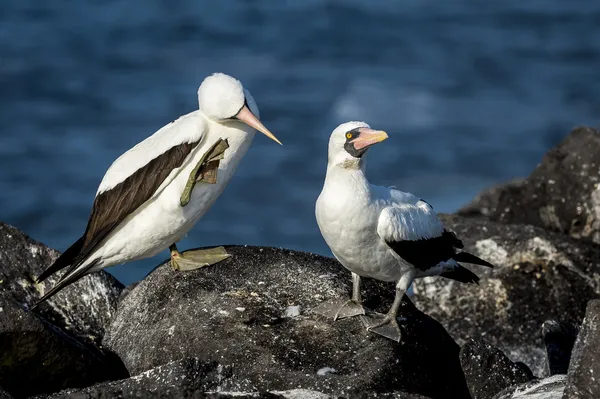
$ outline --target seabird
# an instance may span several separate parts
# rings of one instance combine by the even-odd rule
[[[373,130],[365,122],[349,122],[340,125],[332,133],[329,141],[327,170],[323,188],[316,202],[316,218],[321,233],[337,260],[352,273],[353,291],[351,300],[341,302],[336,300],[322,304],[316,309],[317,313],[334,316],[334,320],[360,315],[368,330],[399,342],[401,338],[397,317],[402,298],[415,278],[438,275],[465,283],[478,283],[479,277],[458,262],[465,262],[489,267],[493,265],[469,253],[456,251],[463,248],[463,244],[454,233],[446,230],[430,204],[410,193],[370,184],[365,175],[366,165],[365,153],[371,146],[388,138],[386,132]],[[361,303],[360,277],[368,277],[384,281],[396,282],[396,297],[387,315],[372,312],[366,313]]]
[[[236,78],[220,73],[205,77],[198,90],[199,109],[181,117],[167,125],[120,156],[109,168],[99,185],[85,233],[37,278],[38,284],[62,268],[68,268],[57,284],[38,301],[36,305],[54,295],[63,288],[88,274],[107,267],[153,256],[169,247],[171,255],[170,265],[176,270],[191,270],[218,262],[230,256],[223,247],[179,253],[176,244],[208,210],[223,191],[252,142],[255,128],[276,142],[282,144],[259,120],[259,112],[252,96]]]

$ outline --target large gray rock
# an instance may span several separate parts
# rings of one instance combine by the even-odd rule
[[[75,399],[84,398],[89,399],[120,398],[124,399],[135,398],[194,398],[198,397],[219,398],[263,398],[267,397],[273,399],[330,399],[336,397],[327,394],[311,390],[299,388],[283,391],[255,392],[232,392],[216,391],[222,380],[228,378],[228,371],[219,366],[216,362],[205,363],[196,358],[187,358],[178,361],[174,361],[144,372],[137,376],[117,381],[103,383],[82,389],[68,389],[49,396],[43,395],[37,398],[58,399]],[[389,395],[376,395],[370,392],[356,397],[370,397],[408,399],[428,399],[420,395],[397,392]]]
[[[23,397],[44,392],[54,392],[67,387],[82,387],[112,378],[121,378],[127,374],[122,365],[117,361],[86,347],[57,328],[33,313],[24,311],[14,299],[4,292],[0,292],[0,385],[15,397]]]
[[[524,182],[510,183],[501,188],[493,188],[485,192],[460,211],[466,215],[480,214],[504,223],[529,224],[600,243],[600,133],[592,128],[580,127],[573,130],[563,142],[546,153],[542,161]]]
[[[532,373],[525,365],[512,362],[504,353],[483,340],[479,341],[471,340],[461,348],[460,357],[461,364],[470,391],[473,399],[486,399],[490,398],[504,389],[513,385],[523,383],[534,379]]]
[[[115,314],[118,298],[123,286],[106,272],[99,272],[85,277],[78,282],[68,287],[52,298],[39,306],[33,311],[82,341],[96,344],[101,341],[106,327]],[[30,238],[14,227],[0,222],[0,291],[10,294],[14,300],[25,306],[32,306],[41,295],[55,284],[62,272],[38,285],[33,280],[59,256],[58,252]]]
[[[219,391],[249,392],[267,390],[286,390],[299,387],[329,394],[343,395],[372,390],[390,392],[402,390],[432,397],[447,398],[447,392],[453,392],[456,398],[469,398],[468,392],[458,359],[459,347],[436,321],[420,312],[407,300],[403,303],[402,312],[407,319],[403,326],[403,340],[401,344],[367,332],[358,318],[334,321],[312,313],[312,309],[325,300],[350,296],[350,274],[334,259],[281,249],[250,247],[228,247],[233,257],[217,265],[190,272],[176,272],[166,265],[160,266],[135,287],[123,300],[116,316],[103,341],[104,345],[119,355],[132,375],[184,357],[196,357],[205,362],[218,362],[225,376],[219,383]],[[385,284],[366,279],[363,292],[368,307],[386,312],[394,296],[393,284]]]
[[[495,268],[491,269],[468,265],[481,277],[480,285],[465,285],[440,277],[430,277],[416,280],[414,284],[414,300],[417,307],[443,324],[460,345],[468,338],[482,337],[505,352],[512,360],[522,361],[530,367],[537,376],[544,376],[547,369],[543,347],[541,329],[546,319],[556,319],[569,323],[579,324],[583,318],[587,301],[600,297],[600,246],[531,226],[502,224],[479,218],[466,218],[454,215],[441,215],[445,225],[456,232],[465,244],[465,249],[495,264]]]
[[[560,375],[559,374],[540,380],[534,380],[507,388],[492,398],[494,399],[562,399],[565,387],[566,379],[566,375]]]
[[[567,385],[565,389],[564,399],[600,398],[600,300],[589,301],[584,321],[572,354],[568,374]]]

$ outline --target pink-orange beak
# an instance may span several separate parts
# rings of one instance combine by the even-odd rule
[[[235,117],[249,126],[264,134],[268,137],[281,145],[282,144],[260,121],[250,110],[245,104]]]
[[[363,127],[358,129],[359,133],[359,136],[350,142],[354,145],[356,150],[360,150],[375,144],[383,141],[389,137],[385,131],[379,131],[368,128]]]

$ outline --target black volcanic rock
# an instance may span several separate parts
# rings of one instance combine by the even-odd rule
[[[0,385],[11,394],[18,398],[40,393],[54,392],[67,387],[82,387],[112,378],[122,378],[128,374],[120,362],[80,343],[34,313],[25,311],[14,299],[4,292],[0,292]]]
[[[600,398],[600,300],[589,301],[584,321],[574,347],[568,372],[567,385],[565,389],[564,399]]]
[[[102,271],[88,276],[66,288],[58,294],[35,309],[34,312],[42,316],[53,324],[84,342],[98,344],[104,334],[105,329],[115,314],[118,298],[123,286],[109,274]],[[30,238],[12,226],[0,222],[0,291],[8,294],[17,302],[23,306],[32,306],[42,294],[53,286],[62,272],[38,285],[33,280],[59,256],[58,252]]]
[[[160,266],[142,281],[124,298],[102,343],[119,355],[132,375],[137,374],[180,358],[195,357],[206,363],[217,362],[224,376],[218,383],[218,391],[251,392],[273,390],[282,391],[299,387],[324,393],[346,396],[370,391],[387,392],[403,391],[425,395],[434,398],[447,398],[450,391],[454,398],[469,398],[468,392],[459,362],[459,347],[437,322],[416,309],[406,298],[400,311],[405,320],[402,324],[403,337],[401,344],[367,332],[358,317],[334,322],[310,311],[325,300],[350,296],[350,273],[333,259],[289,250],[254,247],[228,247],[233,257],[216,265],[189,272],[176,272],[166,265]],[[394,297],[394,285],[366,279],[363,289],[366,306],[379,311],[387,311]],[[286,310],[292,306],[299,306],[299,315],[286,318]]]
[[[484,341],[479,341],[471,340],[462,347],[460,354],[460,359],[463,371],[470,391],[473,399],[487,399],[492,397],[504,389],[513,385],[526,382],[534,379],[533,375],[529,369],[522,364],[517,364],[513,362],[501,351],[488,343]]]
[[[522,361],[530,367],[536,376],[543,376],[547,369],[541,331],[543,323],[549,319],[558,319],[566,323],[580,324],[583,318],[587,301],[600,296],[600,246],[595,244],[531,226],[502,224],[479,218],[467,218],[454,215],[441,215],[442,219],[448,228],[455,231],[465,244],[465,249],[497,265],[492,269],[464,264],[481,277],[480,285],[465,285],[438,276],[414,280],[414,300],[417,308],[439,321],[460,344],[468,339],[482,337],[505,352],[513,361]]]
[[[220,368],[216,362],[204,363],[196,358],[187,358],[178,361],[174,361],[142,373],[137,376],[117,381],[107,382],[81,389],[67,389],[56,394],[39,396],[38,399],[58,399],[81,398],[92,399],[115,398],[142,398],[146,399],[157,398],[217,398],[221,399],[230,398],[308,399],[327,399],[336,397],[315,391],[299,388],[286,391],[252,392],[223,392],[214,390],[222,384],[222,380],[228,378],[228,370]],[[371,398],[428,399],[424,396],[399,392],[385,395],[380,395],[367,392],[353,397],[357,398]]]
[[[509,183],[502,187],[494,187],[479,195],[473,202],[458,212],[468,216],[479,214],[499,222],[513,224],[530,224],[554,231],[600,243],[600,190],[598,186],[600,182],[600,131],[587,127],[580,127],[573,130],[564,141],[546,153],[542,161],[524,182]]]

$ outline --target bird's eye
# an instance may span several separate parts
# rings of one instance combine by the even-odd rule
[[[348,132],[347,134],[346,132],[346,137],[347,139],[351,139],[353,135],[351,134],[353,133]]]

